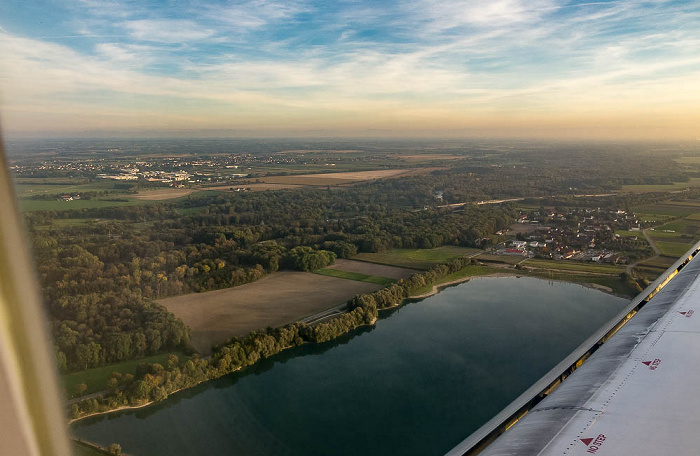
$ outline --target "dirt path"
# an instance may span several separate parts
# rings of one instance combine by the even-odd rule
[[[80,402],[94,398],[99,398],[105,395],[110,391],[108,390],[103,390],[95,393],[74,398],[67,400],[66,403],[69,406]]]
[[[649,237],[646,229],[643,229],[642,232],[645,238],[650,245],[654,251],[656,256],[660,256],[661,254],[660,250],[659,249],[656,245],[654,241]]]

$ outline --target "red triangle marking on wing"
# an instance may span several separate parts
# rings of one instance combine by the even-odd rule
[[[682,315],[686,315],[687,312],[678,312]]]
[[[593,438],[587,438],[583,439],[580,439],[584,444],[588,446],[593,440]]]
[[[651,364],[651,361],[643,361],[642,363],[648,366]]]

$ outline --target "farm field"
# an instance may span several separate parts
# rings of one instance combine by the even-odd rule
[[[263,191],[268,190],[291,189],[297,189],[304,188],[304,185],[288,184],[262,183],[253,183],[249,184],[235,184],[220,186],[208,187],[202,188],[209,191],[230,192],[234,192],[236,188],[245,189],[250,189],[250,191]]]
[[[637,264],[633,269],[634,273],[649,279],[654,279],[676,262],[677,258],[676,256],[668,256],[662,255],[656,257],[648,258]]]
[[[357,294],[370,292],[380,289],[381,285],[337,278],[312,273],[285,271],[271,274],[257,281],[232,288],[202,293],[196,293],[159,300],[158,302],[184,321],[191,328],[191,340],[193,347],[202,353],[209,353],[211,345],[223,342],[232,336],[241,336],[268,326],[276,327],[296,321],[302,318],[345,303]]]
[[[652,239],[657,240],[667,240],[671,241],[680,240],[683,233],[672,230],[674,232],[663,232],[658,227],[656,231],[648,230],[647,233]]]
[[[398,279],[407,278],[420,271],[414,269],[410,269],[366,262],[343,259],[337,259],[334,264],[327,267],[327,269],[333,269],[373,276],[383,277],[393,279]]]
[[[432,249],[395,249],[382,253],[360,253],[352,259],[368,262],[413,269],[427,269],[435,264],[444,262],[449,260],[467,255],[477,254],[484,251],[478,249],[454,246],[445,246]]]
[[[669,268],[677,259],[676,257],[662,256],[657,257],[642,261],[639,265],[640,266],[656,267],[661,268],[664,270]]]
[[[637,213],[638,217],[643,220],[662,220],[669,217],[684,217],[698,212],[697,206],[689,205],[668,204],[659,203],[640,206],[634,208],[634,212]]]
[[[411,169],[390,169],[388,170],[383,170],[331,173],[311,174],[307,174],[287,176],[274,176],[261,178],[262,181],[266,183],[286,184],[307,185],[336,185],[398,176],[410,173],[416,171]]]
[[[688,235],[696,235],[700,229],[700,221],[690,219],[686,218],[686,219],[672,221],[661,226],[657,226],[653,232],[651,232],[653,236],[673,235],[678,236],[685,234]]]
[[[621,192],[642,193],[674,191],[682,190],[687,188],[700,187],[700,178],[692,178],[687,182],[677,182],[673,184],[659,185],[626,185],[622,186]]]
[[[639,239],[643,239],[643,233],[640,231],[620,230],[615,230],[615,234],[617,234],[621,236],[622,237],[635,237]]]
[[[369,275],[341,270],[337,269],[324,268],[313,271],[316,274],[345,279],[376,284],[384,286],[388,286],[396,282],[396,280],[384,277]]]
[[[141,200],[158,201],[178,198],[181,197],[186,196],[196,191],[195,189],[181,188],[169,188],[167,189],[150,190],[140,191],[131,197]]]
[[[602,274],[619,274],[625,271],[625,266],[607,265],[592,263],[582,263],[570,261],[562,261],[535,259],[529,259],[521,264],[526,267],[533,267],[549,269],[554,269],[564,271],[570,271]]]
[[[316,154],[320,153],[327,154],[344,154],[367,153],[362,150],[356,149],[339,150],[331,149],[290,149],[277,152],[278,155],[291,154]]]
[[[688,251],[694,244],[690,243],[676,242],[666,242],[656,241],[655,243],[663,255],[675,257],[679,257]]]
[[[15,183],[15,191],[18,197],[29,197],[39,195],[83,192],[90,191],[96,191],[113,190],[113,185],[102,183],[88,183],[88,181],[77,180],[73,182],[59,183],[46,183],[26,181],[19,183]]]
[[[158,363],[164,365],[171,353],[166,353],[148,357],[100,367],[61,375],[62,381],[67,393],[67,397],[75,397],[74,391],[77,384],[84,383],[88,387],[84,394],[91,394],[106,389],[106,384],[112,373],[117,372],[124,374],[134,374],[139,363]],[[187,355],[180,352],[174,352],[180,361],[187,359]]]
[[[411,155],[399,155],[396,157],[408,161],[422,161],[445,160],[453,160],[464,159],[465,156],[454,155],[442,154],[415,154]]]
[[[668,205],[675,206],[673,205],[682,206],[689,206],[698,207],[700,211],[700,200],[694,199],[686,199],[688,200],[676,201],[667,201],[662,204]]]

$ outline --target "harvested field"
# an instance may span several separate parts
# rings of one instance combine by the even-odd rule
[[[306,185],[333,185],[344,184],[362,181],[393,177],[409,173],[416,170],[404,169],[391,169],[389,170],[383,170],[331,173],[309,174],[286,176],[275,176],[265,177],[261,179],[266,183]]]
[[[277,327],[343,304],[357,294],[374,291],[382,288],[380,285],[302,272],[283,271],[269,275],[255,282],[231,288],[203,293],[196,293],[159,300],[158,302],[166,307],[190,327],[193,347],[201,353],[209,353],[211,345],[223,342],[232,336],[241,336],[268,326]]]
[[[210,187],[202,188],[203,190],[233,192],[237,189],[255,191],[275,190],[284,189],[296,189],[303,188],[303,185],[267,183],[252,183],[250,184],[240,184],[221,186]]]
[[[168,189],[150,190],[138,192],[137,194],[133,195],[134,198],[142,200],[157,201],[172,199],[182,197],[190,194],[197,190],[193,189],[189,189],[183,188],[177,189]]]
[[[312,149],[306,150],[302,149],[300,150],[286,150],[278,152],[278,154],[296,154],[319,153],[323,153],[330,154],[335,153],[340,154],[357,153],[361,153],[364,151],[352,149],[344,150],[319,149]]]
[[[329,269],[336,269],[344,271],[351,272],[373,276],[384,277],[394,279],[406,278],[418,272],[418,270],[371,263],[344,259],[337,259],[333,265],[326,267]]]
[[[405,160],[453,160],[467,158],[463,156],[454,155],[432,154],[415,154],[413,155],[399,155],[398,157]]]

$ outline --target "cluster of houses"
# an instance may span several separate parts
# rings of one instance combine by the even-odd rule
[[[167,172],[155,170],[143,171],[136,167],[126,167],[118,170],[118,172],[109,174],[105,173],[98,174],[96,177],[99,179],[122,180],[128,181],[135,180],[144,179],[149,182],[156,182],[169,183],[186,181],[192,176],[188,173],[183,171]]]
[[[520,214],[517,222],[528,226],[518,229],[517,239],[496,246],[496,254],[522,256],[538,256],[560,260],[576,260],[616,264],[629,262],[629,258],[609,248],[621,238],[614,233],[614,229],[637,230],[641,228],[636,216],[623,210],[611,211],[587,208],[560,212],[549,212],[535,211]],[[506,234],[502,231],[496,234]]]

